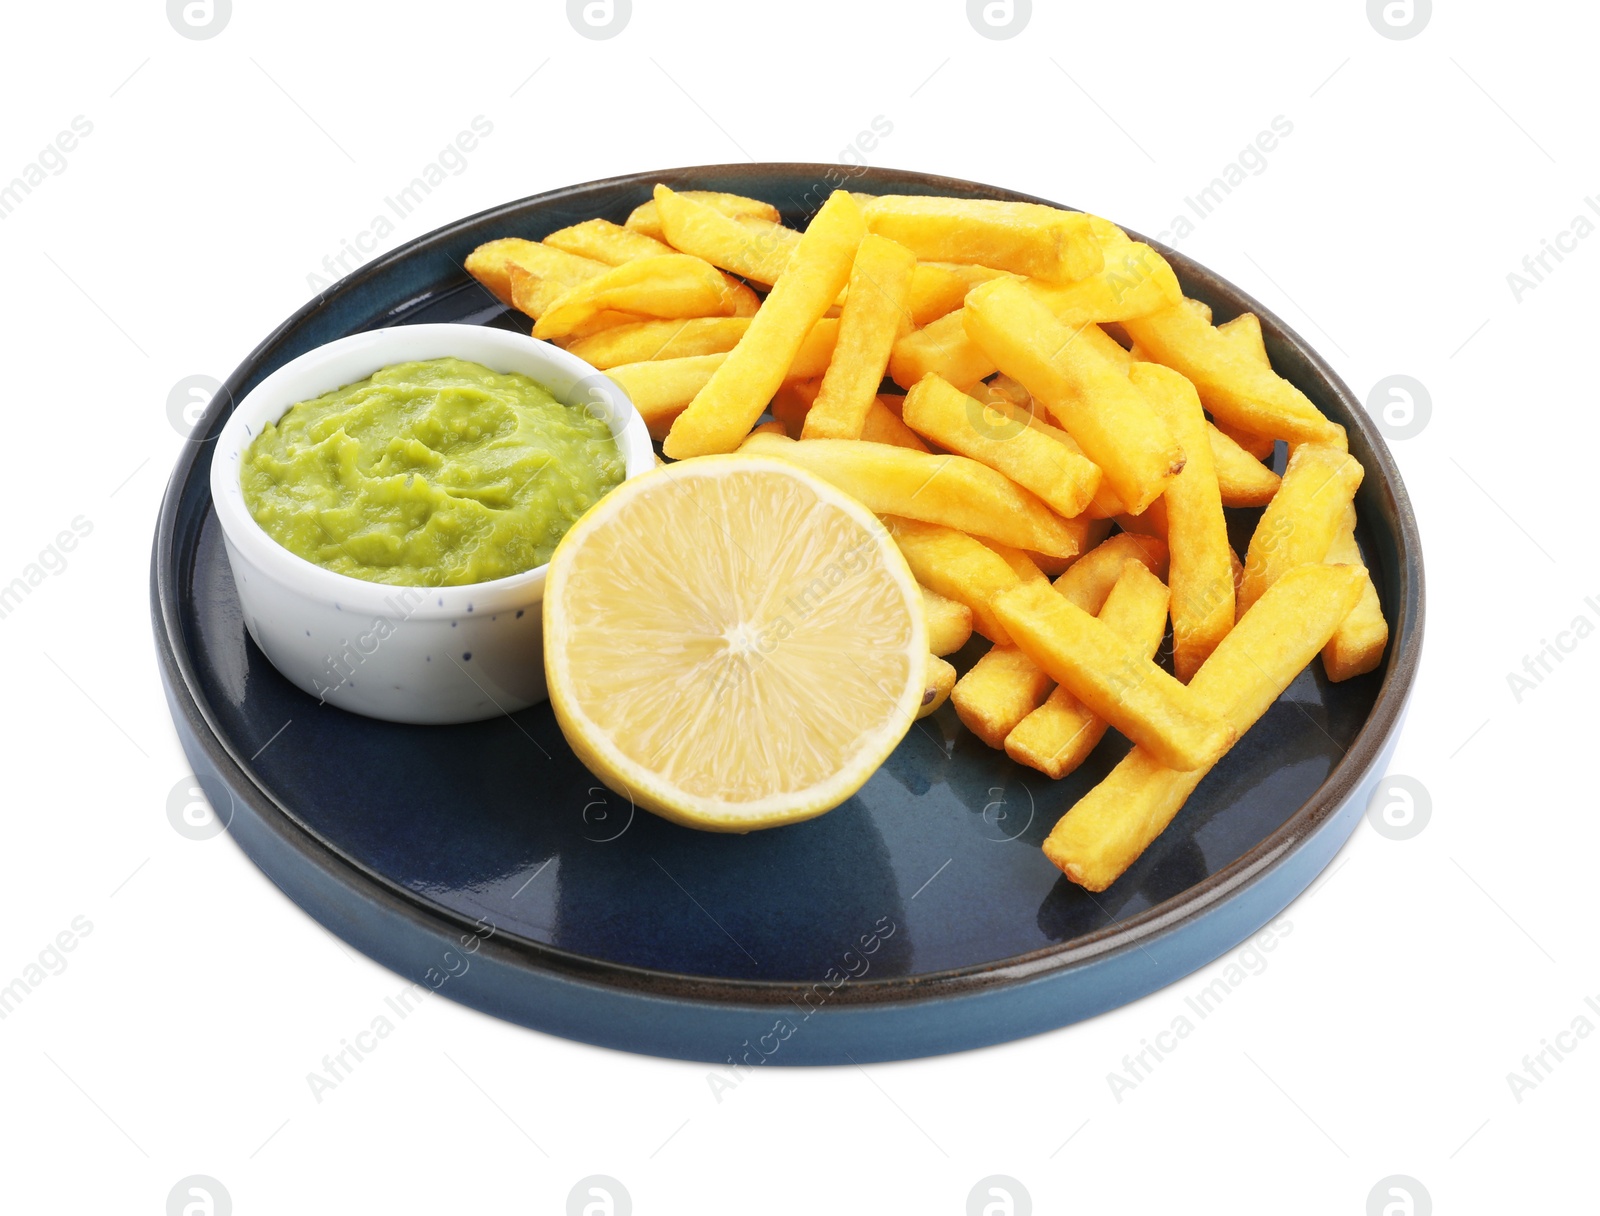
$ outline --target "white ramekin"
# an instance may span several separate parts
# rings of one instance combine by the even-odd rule
[[[545,699],[541,606],[547,567],[477,584],[437,588],[393,586],[352,578],[318,566],[279,545],[257,524],[244,503],[239,462],[256,434],[294,404],[365,378],[391,363],[452,356],[534,379],[566,403],[583,405],[605,419],[618,443],[628,479],[654,468],[655,459],[646,425],[624,392],[590,365],[555,346],[512,331],[471,325],[425,324],[389,328],[345,337],[307,352],[267,376],[237,405],[215,443],[210,474],[211,492],[249,634],[278,671],[307,693],[341,709],[396,722],[439,724],[475,721],[524,708]]]

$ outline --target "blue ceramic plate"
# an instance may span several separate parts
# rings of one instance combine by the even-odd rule
[[[1178,253],[1165,249],[1187,293],[1211,304],[1219,322],[1247,309],[1260,316],[1274,365],[1346,429],[1367,476],[1358,496],[1362,544],[1394,632],[1382,669],[1332,686],[1315,663],[1206,779],[1167,831],[1110,890],[1094,896],[1064,881],[1039,850],[1048,829],[1127,749],[1113,731],[1080,771],[1055,783],[983,746],[945,709],[920,723],[854,799],[817,820],[741,837],[694,833],[633,809],[600,786],[568,750],[547,706],[473,726],[411,727],[364,719],[318,703],[284,681],[246,637],[206,485],[212,444],[231,403],[294,355],[355,331],[428,320],[529,328],[462,272],[463,257],[481,241],[511,235],[533,238],[594,215],[620,222],[659,182],[760,196],[802,225],[831,188],[1025,199],[988,186],[902,171],[774,164],[668,170],[585,184],[519,201],[445,227],[373,262],[321,294],[265,340],[223,385],[174,471],[155,534],[151,610],[172,716],[199,779],[240,846],[302,909],[374,959],[465,1004],[561,1036],[634,1051],[719,1062],[802,1064],[910,1058],[1011,1040],[1111,1009],[1188,974],[1245,939],[1306,887],[1352,831],[1392,746],[1417,666],[1424,618],[1422,565],[1416,524],[1390,453],[1346,387],[1308,345],[1256,301]],[[1239,511],[1231,524],[1242,552],[1256,513]]]

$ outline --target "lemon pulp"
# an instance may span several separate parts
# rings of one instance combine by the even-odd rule
[[[692,826],[739,832],[819,815],[855,793],[904,735],[923,695],[927,644],[917,585],[884,527],[860,504],[808,473],[773,459],[732,455],[677,462],[625,483],[590,510],[564,538],[551,562],[544,603],[547,678],[557,719],[577,754],[607,784],[646,808]]]

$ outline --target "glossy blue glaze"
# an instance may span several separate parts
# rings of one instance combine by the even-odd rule
[[[929,1055],[1033,1034],[1116,1006],[1181,977],[1244,939],[1305,887],[1352,830],[1392,743],[1420,650],[1422,585],[1415,525],[1389,456],[1344,387],[1301,341],[1242,294],[1174,253],[1179,277],[1223,319],[1247,308],[1260,314],[1276,364],[1351,432],[1351,448],[1369,471],[1360,498],[1363,543],[1397,636],[1383,670],[1333,686],[1314,664],[1202,784],[1172,826],[1118,883],[1095,897],[1063,881],[1037,847],[1055,821],[1127,748],[1114,732],[1080,771],[1055,784],[978,743],[946,709],[921,723],[854,799],[820,819],[742,838],[695,833],[634,810],[588,775],[566,747],[546,705],[495,721],[452,727],[407,727],[352,716],[302,695],[278,675],[245,636],[205,487],[208,445],[197,441],[176,470],[158,530],[151,584],[158,640],[175,721],[200,779],[243,849],[303,908],[372,957],[469,1005],[567,1037],[638,1051],[717,1061],[823,1063]],[[445,320],[522,326],[457,269],[464,253],[485,238],[543,233],[594,214],[621,220],[657,180],[768,197],[795,223],[820,201],[825,166],[757,166],[678,171],[583,186],[460,222],[364,268],[280,330],[234,374],[220,404],[305,347],[373,325]],[[969,184],[874,169],[851,183],[858,190],[1005,194]],[[1247,539],[1253,513],[1240,512],[1234,529]],[[196,431],[202,437],[219,423],[222,404]]]

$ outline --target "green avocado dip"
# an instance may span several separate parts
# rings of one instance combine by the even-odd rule
[[[374,582],[401,585],[453,586],[493,580],[546,564],[559,540],[585,511],[624,478],[624,461],[606,422],[581,408],[561,403],[534,380],[451,357],[387,366],[369,378],[292,406],[255,438],[244,458],[241,480],[246,506],[263,529],[284,548],[334,572]]]

